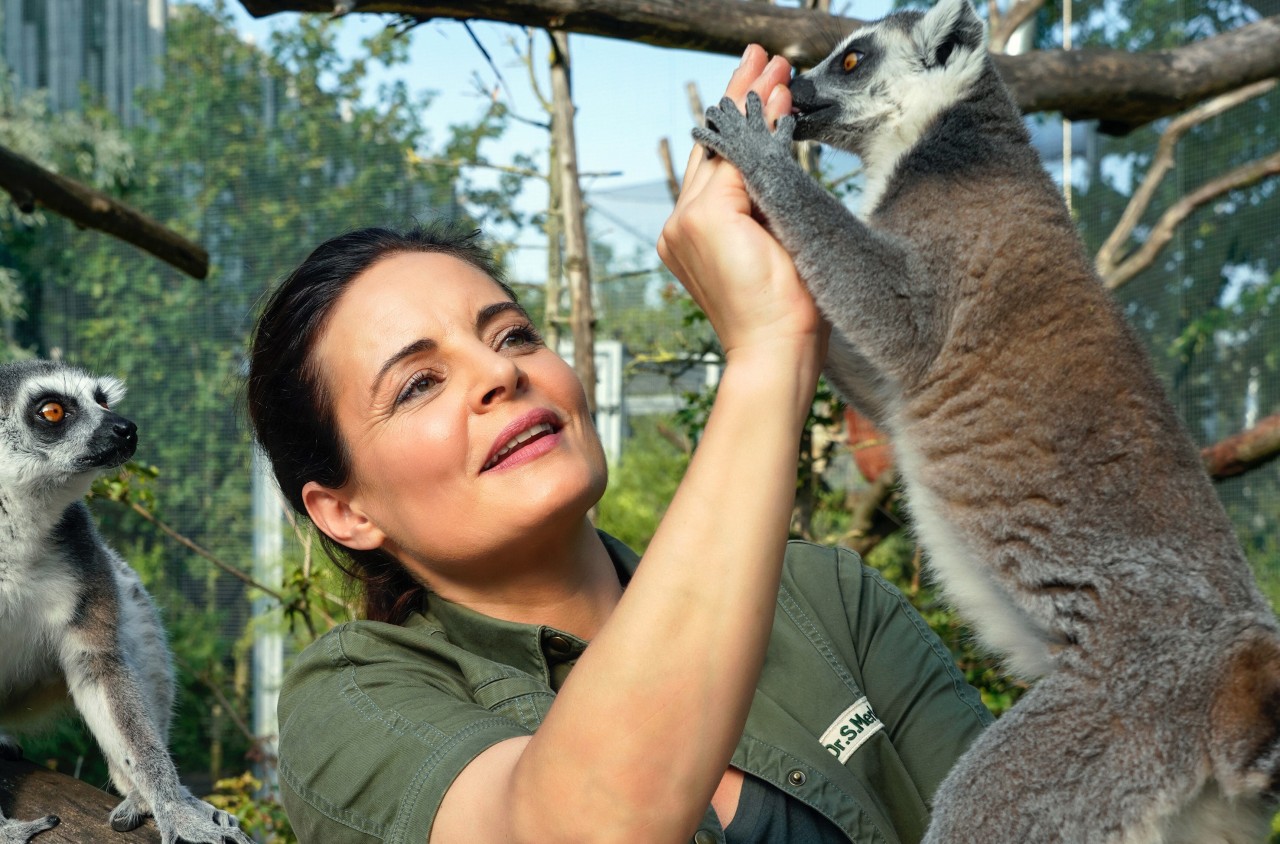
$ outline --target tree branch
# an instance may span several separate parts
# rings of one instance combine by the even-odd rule
[[[1158,118],[1181,112],[1201,101],[1263,79],[1280,76],[1280,16],[1272,16],[1207,39],[1170,50],[1132,53],[1120,50],[1035,51],[1016,56],[994,55],[994,61],[1024,112],[1059,111],[1070,120],[1099,120],[1103,131],[1120,135]],[[461,20],[482,19],[636,41],[662,47],[737,55],[751,41],[802,66],[817,64],[837,42],[863,23],[857,19],[819,14],[807,9],[727,0],[494,0],[481,4],[459,0],[359,0],[354,11]],[[332,13],[334,0],[240,0],[249,13],[258,17],[286,11]]]
[[[1117,264],[1112,271],[1103,276],[1105,286],[1114,291],[1153,263],[1160,251],[1172,238],[1176,229],[1195,209],[1232,190],[1248,186],[1268,177],[1280,174],[1280,152],[1238,167],[1202,185],[1194,191],[1184,195],[1166,210],[1152,229],[1143,245]]]
[[[1280,412],[1264,418],[1252,427],[1201,450],[1201,459],[1210,476],[1216,480],[1234,476],[1259,467],[1280,456]]]
[[[285,598],[280,592],[257,581],[251,576],[222,560],[190,539],[175,530],[140,504],[134,501],[127,502],[132,510],[154,525],[164,534],[224,571],[240,580],[250,587],[257,589],[274,599],[278,604],[285,605]]]
[[[1099,273],[1105,278],[1114,272],[1118,263],[1117,254],[1130,237],[1142,217],[1146,212],[1162,180],[1175,163],[1175,149],[1182,136],[1192,128],[1274,88],[1277,84],[1275,79],[1263,81],[1215,98],[1174,119],[1161,134],[1151,165],[1139,188],[1132,196],[1115,228],[1097,253],[1096,264]]]
[[[1007,14],[992,19],[989,48],[993,53],[1004,54],[1009,38],[1044,5],[1045,0],[1018,0]]]
[[[148,252],[197,279],[206,278],[209,269],[208,255],[203,248],[132,208],[92,188],[46,169],[29,159],[0,145],[0,189],[7,191],[21,210],[28,211],[37,203],[53,212],[70,219],[78,225],[103,231]]]

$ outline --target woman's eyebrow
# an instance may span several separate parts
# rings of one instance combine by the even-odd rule
[[[393,354],[383,363],[371,385],[371,395],[376,395],[379,386],[389,371],[404,359],[421,353],[434,351],[437,345],[433,339],[421,338],[407,344]],[[503,313],[514,311],[526,319],[531,319],[523,307],[511,300],[504,300],[484,307],[477,314],[475,326],[477,332],[482,331],[486,325]]]
[[[398,363],[408,357],[427,352],[433,351],[437,345],[434,340],[427,338],[421,338],[407,344],[389,357],[382,365],[371,385],[371,395],[376,395],[379,386],[389,371]]]
[[[526,319],[531,319],[522,306],[511,300],[505,300],[483,307],[477,315],[475,326],[477,332],[482,331],[491,320],[504,313],[514,311]]]

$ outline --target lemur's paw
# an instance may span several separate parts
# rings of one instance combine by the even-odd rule
[[[169,804],[155,812],[156,821],[162,837],[162,844],[177,844],[181,842],[188,844],[254,844],[238,827],[238,818],[188,794],[182,801]]]
[[[151,813],[150,809],[146,802],[137,792],[133,790],[125,798],[110,814],[109,819],[112,829],[118,832],[128,832],[140,826]]]
[[[33,821],[21,821],[0,817],[0,844],[27,844],[36,836],[57,826],[61,822],[57,816],[50,815]]]
[[[792,159],[790,150],[795,124],[793,116],[785,115],[778,119],[776,128],[771,129],[767,123],[761,98],[753,91],[747,94],[745,115],[740,112],[733,100],[727,97],[706,111],[706,127],[695,127],[693,133],[694,139],[710,150],[723,156],[742,170],[765,164],[780,155],[788,160]]]
[[[8,735],[0,734],[0,758],[12,761],[17,761],[22,759],[24,754],[21,745],[15,740]]]

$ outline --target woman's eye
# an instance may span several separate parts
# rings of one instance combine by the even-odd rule
[[[500,344],[500,348],[518,348],[529,345],[533,345],[541,342],[541,337],[532,326],[521,326],[513,329],[503,336]]]
[[[863,55],[857,51],[851,51],[845,55],[843,61],[843,67],[846,72],[849,72],[855,69]]]
[[[438,382],[436,378],[428,373],[416,373],[398,396],[396,404],[400,404],[419,395],[429,392]]]
[[[46,421],[52,423],[58,423],[65,417],[65,407],[59,402],[50,401],[45,403],[38,409],[37,413]]]

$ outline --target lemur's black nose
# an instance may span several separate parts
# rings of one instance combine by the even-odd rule
[[[112,426],[112,431],[118,438],[131,447],[136,447],[137,441],[137,428],[136,424],[129,420],[121,418],[114,422]]]

